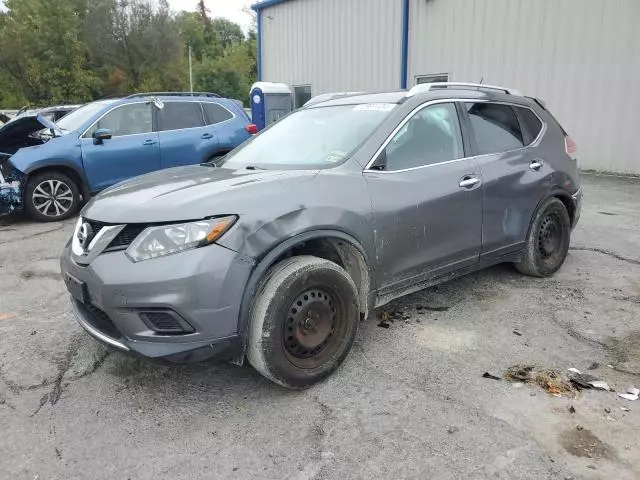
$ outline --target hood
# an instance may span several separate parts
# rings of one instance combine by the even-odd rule
[[[259,207],[260,203],[268,200],[270,191],[280,193],[294,182],[298,185],[302,182],[311,181],[318,172],[314,170],[256,170],[219,168],[198,165],[163,170],[131,179],[109,188],[91,200],[83,210],[82,216],[100,222],[121,224],[126,223],[157,223],[195,220],[216,215],[235,214],[242,215],[248,209]]]
[[[35,144],[29,140],[33,134],[45,128],[52,129],[57,135],[58,129],[56,124],[40,115],[29,115],[12,120],[0,127],[0,152],[8,153],[12,154],[20,148]]]

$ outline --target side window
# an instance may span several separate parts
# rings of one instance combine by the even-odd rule
[[[128,135],[148,133],[153,132],[152,112],[150,104],[142,103],[134,103],[117,107],[105,115],[92,126],[84,135],[86,138],[91,137],[96,130],[101,129],[106,129],[111,130],[113,137]]]
[[[217,124],[230,119],[233,118],[233,114],[228,110],[222,106],[218,104],[212,102],[202,103],[207,119],[207,125]]]
[[[465,103],[469,115],[473,131],[480,154],[486,154],[497,153],[520,148],[524,146],[523,136],[514,110],[508,105],[488,103]]]
[[[385,149],[384,155],[386,162],[383,170],[392,171],[428,165],[457,159],[465,157],[459,121],[455,104],[451,103],[441,103],[424,108],[414,115],[396,134]]]
[[[538,136],[542,129],[543,125],[541,121],[537,116],[531,109],[523,107],[514,107],[518,114],[523,124],[525,136],[526,143],[527,145],[534,141]]]
[[[159,131],[164,131],[200,127],[204,126],[203,114],[199,102],[166,101],[163,108],[159,111]]]

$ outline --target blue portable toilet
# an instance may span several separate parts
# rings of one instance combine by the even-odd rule
[[[282,83],[260,82],[255,82],[250,89],[250,101],[252,117],[252,122],[261,130],[288,114],[292,109],[292,94],[290,89],[287,85]]]

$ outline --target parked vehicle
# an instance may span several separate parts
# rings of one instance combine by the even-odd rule
[[[500,262],[512,262],[524,274],[547,278],[559,269],[567,256],[571,231],[580,217],[582,194],[575,144],[541,102],[505,88],[463,84],[419,85],[410,91],[352,96],[319,103],[290,114],[227,156],[217,167],[212,164],[172,169],[132,179],[104,191],[85,207],[60,262],[78,322],[94,337],[119,350],[177,362],[197,361],[220,354],[239,364],[246,358],[264,376],[286,387],[303,388],[328,376],[345,358],[353,342],[360,318],[393,299]]]
[[[132,95],[125,98],[101,100],[87,104],[56,121],[47,118],[48,112],[27,113],[0,128],[0,214],[24,209],[35,219],[41,221],[61,220],[73,216],[84,201],[105,188],[132,177],[170,167],[201,163],[222,156],[246,140],[255,131],[241,106],[236,101],[205,93],[187,94],[164,92]]]

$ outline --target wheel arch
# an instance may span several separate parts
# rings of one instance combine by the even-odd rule
[[[557,198],[563,203],[568,213],[571,225],[573,225],[576,212],[576,208],[573,202],[573,198],[567,191],[560,188],[556,188],[550,190],[538,203],[531,217],[527,233],[527,238],[529,237],[533,223],[538,213],[545,202],[551,198]]]
[[[367,316],[373,306],[374,291],[370,266],[366,252],[359,241],[345,232],[334,230],[315,230],[299,234],[280,243],[261,256],[252,271],[243,293],[238,322],[238,331],[243,340],[243,357],[246,346],[248,325],[252,303],[259,284],[272,266],[284,259],[292,256],[305,255],[312,255],[332,261],[344,268],[351,277],[358,288],[361,315]]]
[[[76,183],[86,201],[90,195],[90,192],[85,174],[75,166],[68,163],[58,162],[34,167],[25,171],[25,185],[33,176],[50,171],[58,172],[67,175]]]

